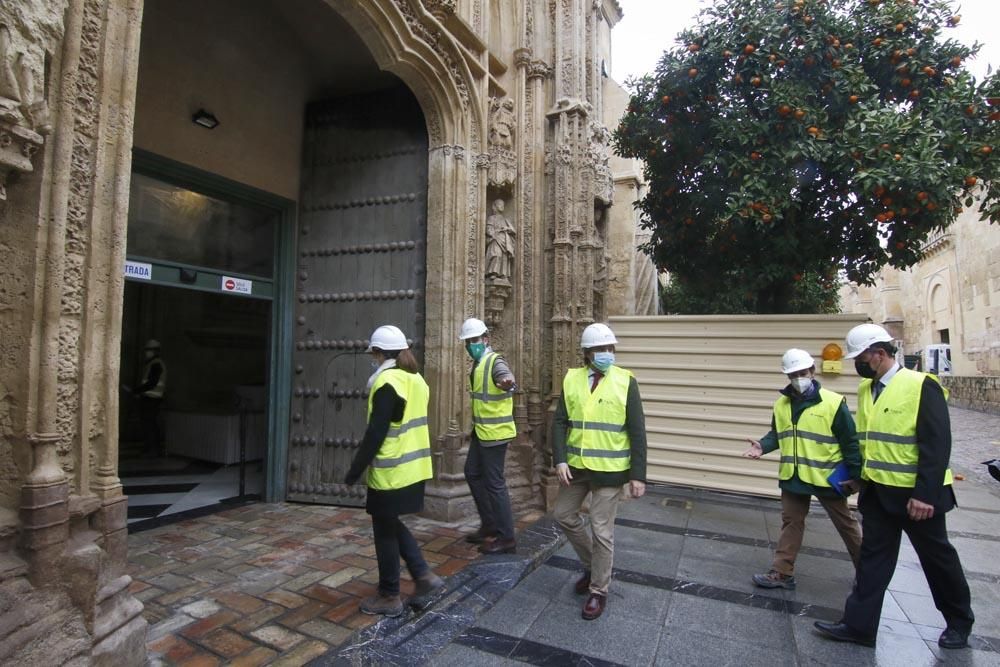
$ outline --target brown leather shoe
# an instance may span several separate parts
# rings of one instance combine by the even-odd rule
[[[497,533],[495,529],[485,529],[482,527],[473,532],[466,535],[464,539],[465,541],[473,544],[477,544],[485,542],[490,538],[496,537]]]
[[[575,593],[578,595],[585,595],[589,590],[591,579],[591,571],[585,571],[581,578],[576,581],[575,586]]]
[[[516,541],[512,539],[507,540],[495,539],[484,543],[477,549],[484,554],[511,554],[516,552]]]
[[[591,593],[587,599],[582,612],[582,618],[585,620],[594,620],[601,616],[605,609],[607,598],[602,595]]]

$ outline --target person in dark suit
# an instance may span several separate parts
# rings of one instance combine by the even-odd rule
[[[950,418],[946,401],[948,395],[935,376],[901,368],[895,360],[896,351],[888,331],[871,323],[857,326],[847,334],[848,359],[854,359],[857,372],[863,378],[859,385],[857,424],[863,450],[862,488],[858,506],[862,514],[863,536],[855,586],[847,600],[842,619],[837,623],[815,622],[815,627],[827,638],[870,646],[875,644],[884,595],[895,571],[902,535],[905,531],[919,558],[937,609],[943,614],[947,626],[938,639],[939,646],[950,649],[965,648],[974,622],[969,588],[957,552],[948,540],[945,514],[956,506],[949,463],[951,448]]]

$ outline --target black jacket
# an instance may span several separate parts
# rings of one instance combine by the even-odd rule
[[[365,434],[345,479],[345,483],[354,485],[368,466],[373,461],[386,437],[391,422],[401,422],[406,402],[395,391],[389,383],[382,385],[374,394],[372,400],[372,411]],[[366,509],[369,514],[381,516],[395,516],[420,512],[423,508],[424,490],[424,481],[400,489],[386,490],[367,489]]]
[[[862,490],[862,497],[874,492],[885,511],[894,514],[905,514],[907,502],[911,497],[934,506],[935,514],[947,512],[957,505],[952,485],[943,484],[945,472],[948,467],[951,453],[951,440],[950,417],[946,400],[942,389],[938,382],[928,377],[923,381],[918,411],[916,430],[918,453],[917,478],[915,488],[895,487],[869,482]],[[880,406],[876,401],[875,410]]]

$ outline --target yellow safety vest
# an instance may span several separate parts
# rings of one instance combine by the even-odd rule
[[[371,418],[373,396],[379,388],[390,383],[398,396],[406,402],[401,422],[391,422],[388,432],[368,470],[367,483],[370,488],[380,490],[400,489],[433,477],[428,421],[429,387],[418,373],[410,373],[398,368],[388,368],[378,375],[370,391],[368,401],[368,418]]]
[[[939,383],[937,376],[900,368],[881,392],[877,403],[873,402],[871,388],[873,380],[865,378],[859,385],[857,422],[863,457],[862,478],[888,486],[913,488],[916,484],[919,455],[916,433],[917,419],[924,377],[929,377]],[[945,472],[943,484],[948,485],[952,484],[952,473],[949,467]],[[946,401],[949,395],[947,389],[943,388]]]
[[[567,463],[573,467],[604,472],[620,472],[630,469],[630,441],[626,428],[626,407],[629,385],[633,376],[630,371],[612,365],[592,393],[587,367],[570,369],[565,375],[563,383],[563,396],[570,424],[567,440]]]
[[[165,391],[167,369],[161,358],[157,357],[145,362],[141,384],[144,385],[149,379],[153,366],[159,363],[161,370],[157,384],[152,388],[141,393],[142,397],[155,398],[163,398]]]
[[[843,460],[839,442],[831,430],[834,420],[844,397],[835,392],[819,388],[820,402],[804,409],[800,415],[797,424],[792,423],[792,400],[786,396],[779,397],[774,406],[775,429],[781,453],[779,476],[781,480],[790,479],[795,471],[802,481],[818,487],[829,487],[828,477],[839,462]]]
[[[495,351],[483,356],[474,369],[470,380],[472,405],[473,422],[476,434],[480,442],[485,444],[507,442],[517,436],[513,413],[513,393],[496,387],[491,373],[498,355]]]

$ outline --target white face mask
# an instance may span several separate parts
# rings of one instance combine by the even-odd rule
[[[798,394],[804,394],[811,388],[813,380],[809,376],[798,377],[791,380],[791,384]]]

